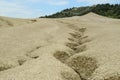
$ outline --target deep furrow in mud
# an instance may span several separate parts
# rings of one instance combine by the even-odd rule
[[[84,28],[80,28],[72,24],[61,21],[57,21],[64,24],[65,24],[70,28],[74,30],[74,33],[68,33],[72,36],[71,37],[67,39],[71,42],[66,43],[65,45],[71,49],[73,50],[73,52],[65,51],[57,51],[54,53],[54,57],[59,60],[63,63],[70,67],[71,68],[79,75],[81,79],[79,80],[88,80],[92,75],[92,74],[98,66],[97,63],[96,59],[92,58],[93,57],[81,56],[75,56],[78,54],[82,52],[87,50],[87,47],[85,43],[89,42],[90,41],[92,40],[89,40],[87,35],[85,35],[86,28],[82,27]],[[65,75],[60,74],[63,76]]]

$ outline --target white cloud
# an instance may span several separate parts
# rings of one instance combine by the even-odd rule
[[[65,5],[69,3],[69,0],[26,0],[32,2],[38,2],[36,3],[40,2],[38,3],[44,3],[45,4],[58,6],[63,5]]]
[[[3,16],[15,17],[24,18],[31,18],[29,17],[33,18],[31,17],[37,17],[42,15],[42,11],[38,9],[33,9],[25,5],[23,5],[17,2],[13,2],[2,0],[0,0],[0,15]]]
[[[5,16],[14,17],[27,18],[38,17],[44,15],[42,11],[39,9],[37,9],[33,6],[36,4],[42,5],[40,4],[42,4],[54,6],[60,6],[68,4],[69,1],[67,0],[0,0],[0,16]]]
[[[69,3],[69,0],[24,0],[26,1],[22,0],[19,2],[25,2],[23,3],[28,2],[37,3],[41,3],[45,4],[58,6],[63,5],[65,5]],[[18,0],[14,0],[16,1]]]

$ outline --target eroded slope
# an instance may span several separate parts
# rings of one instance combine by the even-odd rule
[[[120,20],[107,18],[91,13],[87,14],[87,15],[80,17],[65,18],[59,19],[41,19],[36,21],[38,22],[19,27],[13,27],[0,29],[0,62],[0,80],[11,80],[9,79],[16,80],[119,80],[120,78],[119,73],[120,75],[120,65],[119,49],[120,43],[119,45],[120,38],[119,33],[120,35]]]

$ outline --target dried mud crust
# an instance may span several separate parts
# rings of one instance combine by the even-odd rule
[[[104,76],[101,77],[97,76],[99,77],[96,76],[92,78],[92,77],[87,80],[120,80],[120,74],[116,73],[112,74],[110,74],[106,76],[102,77]]]
[[[70,57],[72,58],[67,61],[67,65],[69,66],[77,72],[82,78],[86,79],[90,77],[91,75],[92,77],[92,73],[96,70],[98,66],[97,67],[97,62],[95,58],[83,56],[76,55],[78,56],[72,57]]]
[[[1,66],[0,68],[0,72],[1,71],[7,70],[11,68],[11,66],[4,65],[6,66]]]
[[[88,49],[87,48],[87,47],[85,43],[90,42],[88,41],[92,41],[87,38],[89,37],[84,35],[86,34],[84,34],[86,30],[86,28],[80,28],[76,27],[71,29],[75,30],[74,31],[73,33],[69,33],[70,36],[71,34],[71,37],[67,39],[71,42],[68,42],[65,44],[66,46],[67,47],[74,51],[75,52],[71,54],[66,51],[56,51],[53,56],[57,59],[61,61],[63,63],[67,65],[71,68],[78,74],[81,79],[78,80],[87,80],[90,76],[91,78],[92,74],[96,69],[97,67],[98,69],[97,61],[96,59],[92,57],[81,56],[77,55],[76,57],[76,54],[80,53]],[[68,72],[62,72],[61,74],[65,80],[76,80],[78,79],[74,77],[76,76],[71,76],[73,75],[68,73]],[[63,23],[65,24],[68,24],[68,26],[72,26],[70,28],[74,26],[75,25],[71,25],[67,23]],[[64,22],[60,22],[62,23]]]
[[[72,55],[64,51],[57,51],[54,53],[54,57],[61,61],[61,62],[65,63],[67,59]]]
[[[103,80],[120,80],[120,75],[114,75],[116,76],[111,76]]]
[[[64,80],[81,80],[79,76],[77,74],[71,73],[67,71],[63,71],[65,72],[61,72],[61,75]]]

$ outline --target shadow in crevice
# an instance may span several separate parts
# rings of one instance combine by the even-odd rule
[[[87,80],[92,74],[96,69],[98,67],[97,64],[97,60],[95,58],[91,57],[81,56],[75,54],[77,54],[87,50],[87,47],[85,43],[92,41],[87,38],[89,37],[85,35],[86,28],[76,28],[78,29],[73,29],[75,30],[74,33],[68,33],[72,36],[71,37],[67,39],[71,42],[67,42],[65,45],[72,50],[73,50],[74,54],[73,52],[72,54],[67,51],[57,51],[54,53],[54,57],[59,60],[63,63],[67,65],[71,68],[78,74],[81,79],[78,80]],[[66,77],[68,78],[65,80],[74,80],[77,78],[69,76],[68,73],[66,73],[63,75],[67,75],[68,76],[63,76],[63,77],[67,78]],[[62,72],[61,75],[62,75],[64,74]],[[76,56],[78,57],[75,57]]]

